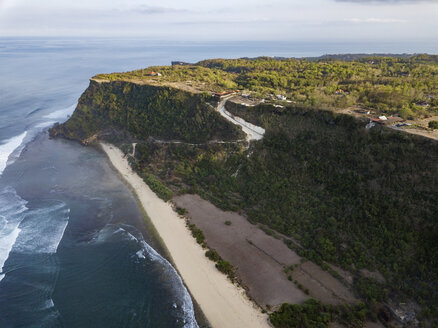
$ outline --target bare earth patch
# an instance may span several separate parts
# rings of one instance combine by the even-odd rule
[[[186,194],[181,196],[174,197],[173,202],[178,206],[186,209],[191,221],[204,232],[208,246],[218,252],[224,260],[229,261],[236,269],[236,273],[242,284],[246,287],[251,298],[261,306],[264,307],[268,304],[274,307],[284,303],[301,303],[310,297],[316,298],[325,303],[334,304],[357,301],[347,287],[318,266],[310,262],[301,263],[301,259],[295,252],[291,250],[280,240],[266,234],[256,226],[249,223],[246,218],[236,213],[223,211],[197,195]],[[294,280],[310,292],[308,296],[294,284]],[[284,267],[296,266],[293,270],[285,273]],[[228,220],[232,224],[224,224]],[[292,281],[287,278],[291,274]]]

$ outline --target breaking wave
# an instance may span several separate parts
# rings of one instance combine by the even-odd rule
[[[27,212],[23,221],[21,222],[19,227],[21,231],[17,238],[13,248],[13,252],[23,254],[51,254],[56,252],[59,244],[63,236],[68,223],[70,210],[65,203],[57,201],[53,204],[48,204],[44,207]]]
[[[55,253],[62,238],[68,222],[70,209],[62,202],[52,202],[41,208],[30,210],[26,207],[27,202],[17,195],[16,191],[12,187],[8,186],[0,190],[0,264],[1,268],[0,277],[0,282],[7,273],[7,268],[5,264],[11,253],[28,254],[50,254]]]
[[[76,104],[75,104],[66,108],[58,110],[43,116],[45,118],[51,119],[54,120],[61,120],[63,121],[67,119],[73,112],[76,106]]]
[[[196,321],[193,303],[191,297],[183,283],[181,278],[173,266],[145,241],[142,236],[134,227],[125,225],[121,226],[107,225],[99,234],[95,239],[95,242],[102,242],[112,235],[121,235],[128,240],[135,242],[138,246],[138,249],[134,255],[137,261],[147,261],[159,264],[160,270],[160,275],[163,281],[165,281],[171,285],[173,291],[176,292],[176,296],[172,306],[175,315],[184,328],[198,328],[198,325]]]
[[[13,157],[17,159],[23,147],[23,141],[27,134],[27,130],[21,134],[13,137],[4,141],[0,145],[0,177],[7,165],[11,164],[11,156],[14,152],[19,154],[17,154]]]
[[[0,282],[4,277],[4,265],[12,249],[21,230],[19,226],[25,216],[25,212],[29,209],[26,206],[27,202],[18,196],[12,187],[6,187],[0,191],[0,265],[1,269],[0,278]]]

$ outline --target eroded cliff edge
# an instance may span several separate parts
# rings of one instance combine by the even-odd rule
[[[398,304],[409,304],[408,314],[416,312],[419,318],[435,318],[437,302],[436,295],[437,177],[437,143],[432,140],[409,135],[381,126],[366,129],[366,123],[351,116],[296,105],[291,103],[281,105],[263,104],[247,106],[229,101],[226,108],[229,112],[267,130],[263,140],[253,142],[248,150],[238,144],[207,143],[212,140],[236,141],[243,138],[242,132],[222,118],[214,109],[216,102],[208,92],[195,92],[174,86],[120,80],[111,82],[93,80],[79,101],[77,110],[65,124],[54,127],[50,133],[86,143],[96,136],[112,138],[120,135],[119,141],[130,143],[134,137],[138,142],[134,156],[130,158],[136,171],[145,176],[154,176],[175,194],[197,193],[220,208],[243,212],[252,223],[258,223],[266,233],[282,239],[291,249],[337,277],[347,272],[342,280],[367,305],[368,319],[387,315],[386,308],[397,309]],[[301,284],[296,267],[294,272],[283,272],[284,278]],[[309,288],[311,297],[318,298],[310,286],[303,283],[302,290]],[[166,143],[155,139],[183,142]]]
[[[86,143],[94,137],[99,135],[104,136],[124,132],[139,140],[145,140],[150,137],[167,140],[178,140],[186,142],[205,142],[213,140],[230,141],[243,138],[244,134],[239,128],[226,121],[214,110],[215,100],[208,92],[192,92],[168,86],[158,86],[149,84],[124,81],[101,81],[91,78],[89,86],[79,99],[77,107],[69,120],[63,124],[56,125],[49,131],[52,137],[58,136]]]

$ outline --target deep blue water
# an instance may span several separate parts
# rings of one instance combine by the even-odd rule
[[[0,39],[0,327],[196,327],[191,299],[175,270],[160,254],[161,249],[151,236],[132,194],[110,167],[104,155],[94,148],[86,148],[74,143],[62,140],[49,140],[46,130],[55,122],[63,122],[73,111],[77,100],[88,84],[88,79],[98,73],[129,70],[154,65],[170,64],[170,60],[196,61],[208,58],[254,57],[263,55],[288,57],[317,56],[327,53],[366,52],[411,52],[436,51],[436,49],[416,49],[414,45],[390,44],[323,44],[274,42],[190,43],[135,40],[87,39]]]

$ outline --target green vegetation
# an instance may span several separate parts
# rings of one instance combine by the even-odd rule
[[[229,111],[267,129],[265,139],[253,144],[247,153],[237,145],[163,145],[144,143],[137,145],[137,165],[153,170],[175,189],[197,193],[226,210],[245,210],[251,223],[260,222],[268,234],[274,234],[274,230],[297,239],[302,247],[293,247],[299,254],[323,266],[326,260],[360,276],[357,270],[364,268],[382,273],[387,282],[380,287],[404,298],[414,298],[430,316],[436,315],[438,302],[435,282],[438,269],[438,226],[437,222],[438,146],[434,141],[378,127],[368,130],[359,122],[349,116],[297,107],[288,107],[280,112],[275,108],[263,105],[251,108],[228,107]],[[356,279],[354,287],[370,305],[383,297],[374,296],[375,281]]]
[[[176,209],[178,214],[181,215],[185,215],[187,212],[188,211],[184,208],[178,207]]]
[[[216,268],[220,271],[225,274],[232,280],[234,280],[235,276],[234,268],[232,266],[228,261],[225,261],[221,259],[219,259],[216,264]]]
[[[197,243],[203,246],[203,247],[205,246],[204,244],[205,236],[202,230],[198,228],[197,228],[195,224],[188,224],[189,229],[191,230],[192,236],[196,239]]]
[[[232,281],[234,281],[235,277],[235,270],[233,266],[227,261],[225,261],[221,258],[217,252],[217,251],[210,249],[206,251],[205,256],[216,263],[216,268],[220,271],[228,276],[231,280]]]
[[[143,179],[146,183],[156,195],[165,201],[169,201],[173,196],[173,194],[171,190],[170,190],[163,184],[153,175],[148,173],[143,173],[145,174],[142,174]]]
[[[339,306],[329,305],[324,305],[313,299],[311,299],[300,305],[283,304],[278,311],[273,312],[270,316],[270,320],[275,327],[282,328],[325,328],[330,326],[330,323],[336,321],[349,327],[362,327],[367,315],[367,310],[364,304],[352,305],[343,305]]]
[[[369,278],[359,278],[355,283],[356,288],[362,298],[369,302],[373,302],[371,303],[386,301],[388,294],[388,289],[381,284]]]
[[[230,225],[233,223],[231,221],[227,220],[226,222],[225,220],[225,225],[231,226]]]
[[[155,66],[135,71],[122,73],[100,74],[93,78],[114,81],[131,81],[154,80],[163,84],[174,82],[184,82],[191,81],[187,84],[192,85],[199,86],[204,90],[221,91],[224,89],[236,89],[237,85],[233,80],[233,75],[221,69],[212,69],[198,65],[196,66]],[[163,75],[159,77],[153,77],[146,75],[153,70],[159,72]]]
[[[310,259],[335,276],[339,276],[326,262],[336,264],[354,275],[354,289],[370,309],[375,310],[380,302],[392,297],[398,300],[414,300],[422,307],[423,318],[438,318],[438,144],[434,141],[377,126],[369,130],[365,129],[365,123],[329,110],[356,105],[388,115],[398,115],[407,118],[438,114],[438,67],[437,56],[420,55],[407,58],[360,58],[348,62],[330,58],[311,61],[291,59],[277,60],[269,58],[203,61],[194,66],[156,67],[138,71],[96,76],[113,82],[100,84],[93,82],[81,98],[77,109],[69,121],[52,129],[51,134],[81,140],[109,130],[112,136],[121,131],[138,139],[133,167],[138,173],[149,172],[155,176],[151,183],[167,199],[174,193],[196,193],[223,209],[244,212],[251,223],[257,224],[268,234],[278,238],[277,232],[296,240],[297,244],[286,238],[286,244],[306,260]],[[241,144],[210,144],[208,140],[237,140],[242,138],[242,132],[222,118],[211,107],[209,93],[194,94],[170,87],[175,82],[183,82],[205,90],[219,91],[239,88],[252,91],[252,95],[267,98],[275,104],[270,95],[285,94],[293,103],[281,102],[282,108],[264,104],[254,107],[239,106],[228,102],[227,108],[230,112],[266,129],[265,139],[252,143],[248,150]],[[277,327],[293,327],[298,321],[306,324],[296,327],[325,327],[332,321],[347,322],[347,326],[359,325],[367,312],[363,307],[329,307],[314,301],[301,305],[285,305],[270,318]],[[206,256],[216,262],[218,269],[234,278],[234,269],[216,253],[207,251]],[[383,283],[363,276],[360,269],[380,272],[385,279]],[[188,225],[199,243],[204,244],[204,235],[195,225]],[[194,143],[167,144],[154,141],[149,137]],[[164,76],[151,78],[144,74],[149,70],[159,71]],[[147,79],[157,80],[157,86],[148,85]],[[430,129],[436,128],[436,121],[431,121]],[[169,189],[163,191],[163,181]]]
[[[428,123],[428,127],[431,129],[438,129],[438,121],[431,121]]]
[[[436,81],[438,74],[438,56],[419,55],[410,57],[358,57],[351,61],[345,61],[334,58],[323,58],[315,60],[279,59],[264,57],[253,59],[238,59],[230,60],[218,59],[202,61],[192,66],[170,66],[153,67],[126,73],[100,74],[96,78],[114,81],[122,80],[129,81],[148,80],[152,79],[163,84],[174,82],[184,82],[204,90],[218,91],[238,89],[250,90],[258,97],[281,94],[286,96],[298,105],[329,108],[340,108],[357,105],[389,115],[398,114],[405,118],[419,117],[438,112],[438,91]],[[146,74],[151,71],[159,71],[163,76],[152,78]],[[430,107],[418,106],[422,102],[426,102]]]
[[[209,258],[211,260],[215,262],[217,262],[221,259],[218,253],[216,252],[218,251],[213,250],[209,249],[211,250],[206,251],[205,256]]]
[[[146,140],[150,137],[167,140],[177,140],[189,142],[205,142],[209,140],[234,140],[243,138],[243,132],[238,128],[221,117],[219,113],[214,110],[204,94],[195,94],[185,91],[168,87],[157,87],[126,82],[99,83],[92,81],[79,100],[78,106],[71,118],[64,124],[58,125],[51,129],[51,136],[61,135],[67,138],[83,140],[99,133],[104,136],[113,134],[114,129],[125,131],[137,139]]]

